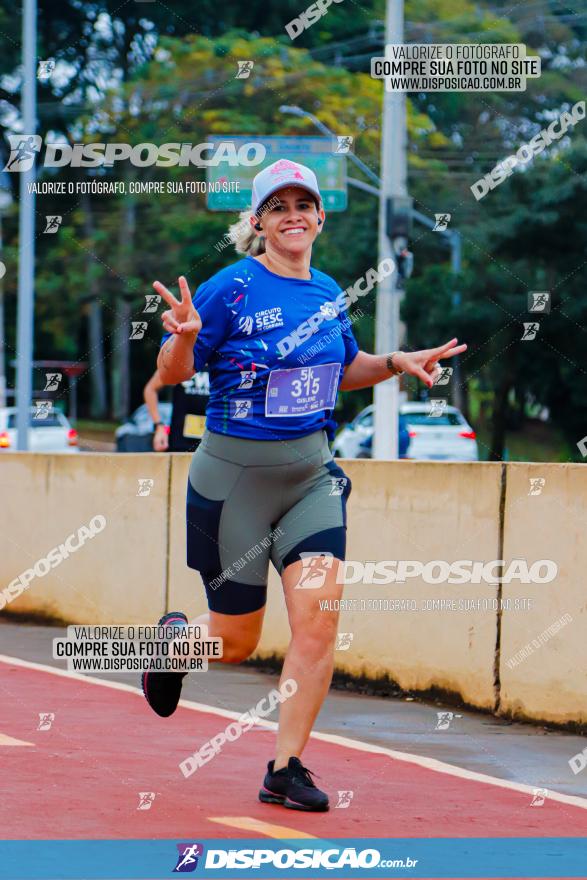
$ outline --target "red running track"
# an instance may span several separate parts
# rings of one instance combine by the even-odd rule
[[[339,788],[355,792],[350,807],[323,814],[305,814],[258,802],[257,794],[268,761],[273,755],[274,731],[256,728],[223,747],[223,752],[186,780],[177,765],[230,722],[216,712],[180,707],[171,719],[160,719],[150,711],[141,693],[50,672],[48,668],[0,661],[0,700],[3,707],[0,734],[32,745],[1,745],[4,802],[11,804],[2,821],[2,839],[107,839],[280,837],[309,835],[326,839],[348,837],[547,837],[587,835],[587,809],[548,798],[542,808],[530,808],[531,793],[463,777],[458,767],[449,773],[368,749],[311,738],[303,762],[320,773],[318,784],[330,793],[333,804]],[[39,712],[56,714],[50,730],[38,731]],[[150,809],[138,810],[139,792],[157,793]],[[254,828],[255,820],[268,824]]]

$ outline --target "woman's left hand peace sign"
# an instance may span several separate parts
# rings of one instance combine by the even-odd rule
[[[430,389],[442,371],[437,362],[443,359],[450,358],[463,352],[468,348],[466,344],[457,345],[458,340],[454,338],[449,342],[439,347],[413,352],[404,352],[398,351],[393,354],[393,366],[406,373],[418,377]]]

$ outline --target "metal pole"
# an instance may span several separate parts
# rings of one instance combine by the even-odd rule
[[[20,172],[18,309],[17,326],[17,449],[26,451],[28,447],[28,438],[31,404],[34,306],[34,258],[35,196],[28,188],[35,180],[34,162],[29,170]],[[22,111],[24,134],[35,135],[36,128],[36,0],[24,0],[23,13],[23,78]]]
[[[384,259],[394,259],[392,248],[386,229],[386,208],[388,197],[407,195],[407,142],[405,93],[387,91],[384,84],[382,136],[381,141],[381,188],[380,192],[378,249],[380,262]],[[374,427],[373,458],[388,459],[398,458],[398,430],[399,384],[396,377],[375,385],[374,392],[375,414]],[[396,270],[379,284],[377,289],[375,350],[377,354],[387,354],[397,349],[399,342],[399,302],[400,292],[397,285],[398,277]],[[404,43],[404,0],[387,0],[385,43],[385,56],[391,60],[390,45]]]
[[[69,419],[73,426],[76,427],[77,419],[77,375],[69,375]]]
[[[461,247],[462,243],[460,231],[453,230],[450,238],[451,254],[451,269],[455,277],[452,298],[453,307],[458,311],[461,301],[461,293],[457,288],[460,283],[457,279],[461,271]],[[453,405],[462,411],[463,410],[464,398],[462,386],[462,373],[460,359],[458,355],[453,358],[453,383],[452,387],[453,391],[452,398]]]
[[[346,181],[348,185],[369,193],[379,198],[379,189],[371,185],[352,177],[347,176]]]

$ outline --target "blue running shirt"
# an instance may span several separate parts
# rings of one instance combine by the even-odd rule
[[[331,426],[330,418],[344,367],[352,361],[359,350],[346,313],[335,301],[343,291],[330,276],[311,267],[311,279],[307,280],[278,276],[250,255],[217,273],[198,287],[192,302],[202,318],[202,327],[194,347],[194,370],[208,369],[210,378],[210,398],[207,408],[206,427],[212,432],[251,439],[274,440],[301,437]],[[169,332],[162,339],[162,345],[171,336]]]

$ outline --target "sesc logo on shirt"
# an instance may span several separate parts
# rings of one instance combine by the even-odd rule
[[[282,327],[284,326],[281,307],[273,307],[255,313],[255,325],[257,330],[262,332]]]
[[[238,324],[239,330],[246,335],[251,335],[254,329],[258,332],[266,332],[274,329],[283,327],[284,323],[282,313],[282,308],[279,306],[269,308],[256,312],[253,316],[247,315],[239,317]]]

